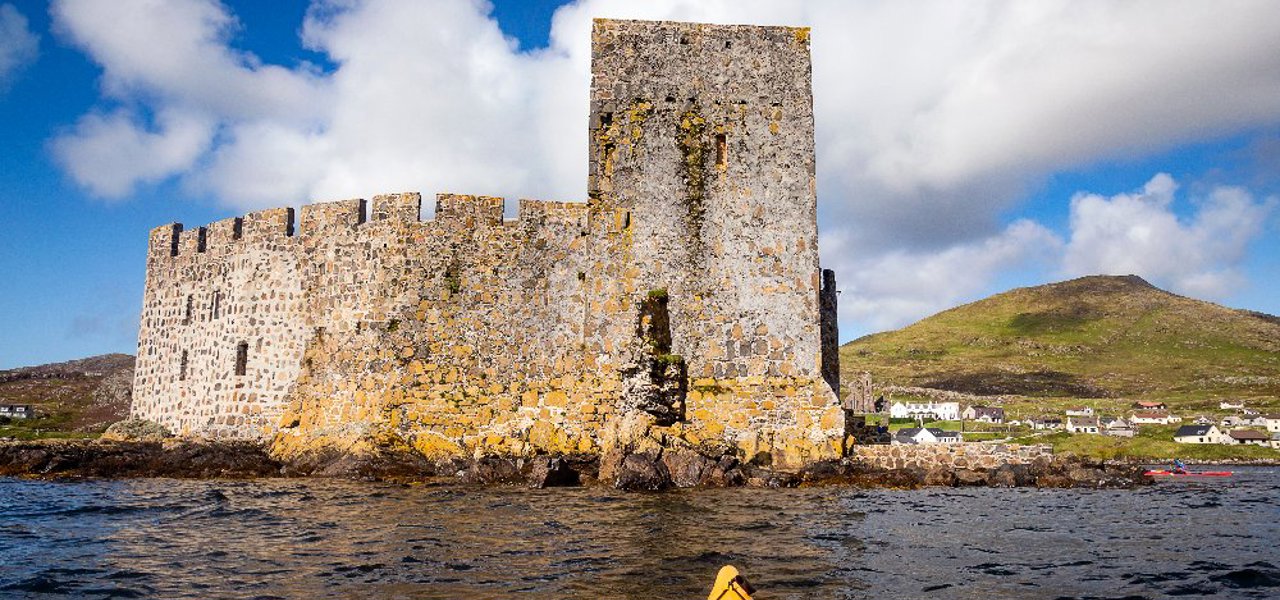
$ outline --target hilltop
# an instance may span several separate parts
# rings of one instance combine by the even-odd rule
[[[1118,408],[1136,399],[1166,401],[1175,410],[1214,412],[1221,399],[1243,399],[1255,408],[1280,408],[1280,317],[1234,309],[1173,294],[1132,276],[1091,276],[1053,284],[1016,289],[934,315],[902,329],[863,337],[841,347],[842,380],[849,382],[862,372],[870,372],[876,385],[916,386],[987,396],[1011,396],[1044,407],[1061,404],[1053,400],[1098,399],[1097,406]]]
[[[33,437],[37,432],[63,434],[98,434],[110,424],[127,416],[130,402],[135,357],[123,354],[106,354],[72,361],[0,371],[0,404],[31,404],[41,417],[30,421],[16,420],[8,424],[0,424],[0,436]]]

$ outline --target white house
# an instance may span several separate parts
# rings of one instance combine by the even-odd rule
[[[1260,416],[1255,417],[1245,416],[1231,415],[1222,419],[1221,426],[1225,429],[1244,427],[1252,427],[1267,428],[1267,418]]]
[[[1100,428],[1098,418],[1093,416],[1072,416],[1067,419],[1066,430],[1071,433],[1089,433],[1096,434],[1100,432]]]
[[[936,428],[905,428],[897,431],[892,440],[892,444],[902,445],[950,443],[962,443],[962,437],[959,432],[947,431]]]
[[[1270,446],[1274,449],[1280,449],[1280,433],[1271,433]]]
[[[1119,418],[1103,418],[1100,424],[1101,432],[1105,435],[1116,437],[1135,437],[1136,431],[1132,425],[1123,419]]]
[[[1271,433],[1280,433],[1280,414],[1269,414],[1264,416],[1266,430]]]
[[[953,420],[959,420],[960,416],[959,402],[931,402],[909,403],[895,402],[890,408],[890,418],[921,418],[946,421]]]
[[[975,406],[968,406],[961,414],[963,419],[989,423],[1003,423],[1005,419],[1005,412],[1003,408],[997,407]]]
[[[1221,410],[1241,410],[1245,408],[1245,405],[1243,401],[1238,401],[1234,402],[1228,401],[1221,401],[1219,405]]]
[[[8,417],[12,419],[25,419],[34,417],[34,411],[30,405],[20,404],[4,404],[0,406],[0,417]]]
[[[1131,420],[1135,425],[1152,424],[1166,425],[1178,422],[1181,422],[1181,418],[1168,413],[1158,412],[1137,412],[1132,415]]]
[[[1208,425],[1185,425],[1180,427],[1174,434],[1174,441],[1179,443],[1200,444],[1215,444],[1222,443],[1224,437],[1214,424]]]
[[[1041,419],[1035,419],[1031,421],[1033,430],[1055,430],[1062,429],[1063,423],[1061,419],[1055,418],[1043,418]]]
[[[1067,417],[1087,417],[1094,416],[1095,413],[1092,407],[1080,407],[1076,408],[1070,408],[1065,411]]]

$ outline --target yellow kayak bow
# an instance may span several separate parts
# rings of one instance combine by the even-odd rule
[[[720,569],[713,588],[707,600],[752,600],[751,595],[755,590],[733,565],[726,565]]]

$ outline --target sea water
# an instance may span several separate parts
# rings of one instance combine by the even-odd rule
[[[650,494],[591,488],[541,490],[452,486],[408,486],[317,480],[197,481],[151,479],[60,482],[0,479],[0,598],[380,598],[523,599],[597,598],[704,599],[719,566],[736,564],[758,588],[758,600],[814,598],[1275,598],[1280,597],[1280,468],[1237,468],[1235,477],[1201,481],[1178,480],[1127,491],[949,488],[904,491],[843,488],[690,490]]]

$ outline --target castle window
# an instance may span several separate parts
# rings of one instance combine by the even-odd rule
[[[211,315],[211,319],[218,319],[220,316],[220,307],[222,295],[221,290],[216,290],[213,295]]]
[[[232,240],[241,240],[243,233],[243,217],[237,217],[233,219],[232,234]]]
[[[191,324],[193,318],[194,298],[193,294],[186,297],[186,306],[184,316],[184,325],[187,325]]]
[[[187,378],[188,368],[188,351],[184,350],[181,353],[179,369],[179,380],[184,382]]]
[[[237,346],[234,375],[241,376],[245,375],[247,371],[248,349],[248,342],[240,342]]]
[[[197,228],[197,253],[205,253],[207,249],[207,228],[203,227]]]
[[[727,161],[727,139],[726,134],[721,133],[716,135],[716,166],[719,168],[725,168]]]
[[[613,112],[603,112],[601,115],[601,126],[606,129],[610,127],[612,123],[613,117]]]

